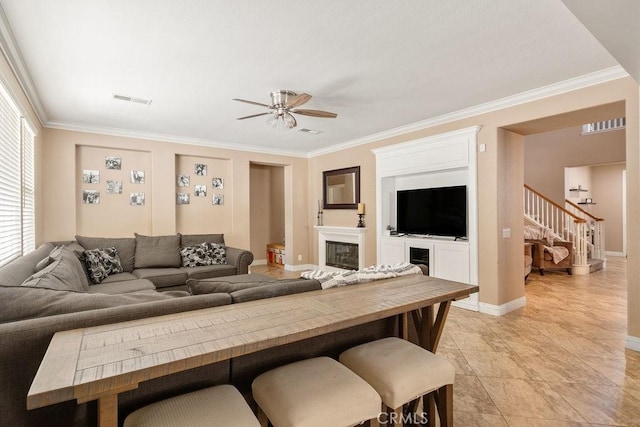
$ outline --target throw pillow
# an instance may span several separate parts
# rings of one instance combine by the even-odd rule
[[[208,250],[209,256],[212,260],[212,264],[227,264],[226,253],[226,247],[224,244],[212,243],[204,243]]]
[[[87,271],[92,282],[96,284],[100,283],[110,275],[124,272],[116,247],[112,247],[110,248],[106,248],[87,250],[83,252],[83,257]]]
[[[144,236],[134,232],[136,240],[135,261],[135,268],[180,267],[182,262],[180,251],[180,234],[164,236]]]
[[[63,247],[57,247],[47,256],[51,260],[50,264],[26,279],[21,286],[30,287],[44,288],[56,290],[68,290],[82,292],[88,291],[88,283],[81,264],[75,255],[70,251]]]
[[[136,239],[132,238],[114,238],[92,237],[88,237],[76,235],[75,237],[78,243],[85,249],[93,249],[113,247],[117,248],[123,269],[126,272],[132,272],[134,268],[134,257],[136,253]]]
[[[196,246],[190,246],[184,247],[180,249],[180,253],[182,258],[182,266],[187,267],[207,266],[212,264],[213,260],[209,254],[209,249],[205,244],[201,244]]]

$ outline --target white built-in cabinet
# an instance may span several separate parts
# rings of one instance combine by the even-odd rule
[[[412,251],[426,257],[428,252],[429,275],[439,278],[478,285],[478,239],[477,182],[477,134],[481,127],[477,126],[446,133],[372,150],[376,156],[377,228],[377,261],[381,264],[413,261]],[[438,237],[392,236],[386,231],[388,226],[396,228],[396,192],[402,190],[450,186],[467,185],[468,227],[467,240],[456,240],[452,238]],[[476,293],[455,304],[468,309],[478,310],[478,294]]]

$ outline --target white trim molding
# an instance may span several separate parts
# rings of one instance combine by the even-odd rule
[[[526,306],[526,297],[523,296],[519,298],[498,306],[491,304],[480,302],[479,305],[479,312],[496,316],[502,316],[512,311]]]
[[[286,271],[302,271],[317,270],[319,266],[311,264],[292,265],[286,264],[285,267],[284,267]]]
[[[640,352],[640,337],[627,336],[626,343],[626,348],[627,348],[634,351]]]

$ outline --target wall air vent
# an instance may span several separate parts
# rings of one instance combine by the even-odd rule
[[[313,134],[318,134],[322,133],[322,131],[305,128],[301,128],[297,131],[301,132]]]
[[[152,101],[152,100],[127,96],[115,94],[113,96],[114,99],[129,102],[137,103],[141,104],[150,105]]]
[[[624,129],[626,124],[626,119],[623,117],[619,118],[585,124],[582,127],[582,131],[581,135],[586,135],[616,130],[620,129]]]

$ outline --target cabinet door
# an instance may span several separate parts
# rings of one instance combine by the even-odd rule
[[[435,267],[433,270],[433,275],[438,278],[465,283],[470,283],[469,262],[469,247],[465,245],[461,245],[443,244],[439,243],[435,245],[435,252],[434,259]]]
[[[404,241],[399,238],[380,238],[381,250],[380,252],[381,258],[378,263],[381,264],[391,264],[403,262],[405,261],[405,256]]]

